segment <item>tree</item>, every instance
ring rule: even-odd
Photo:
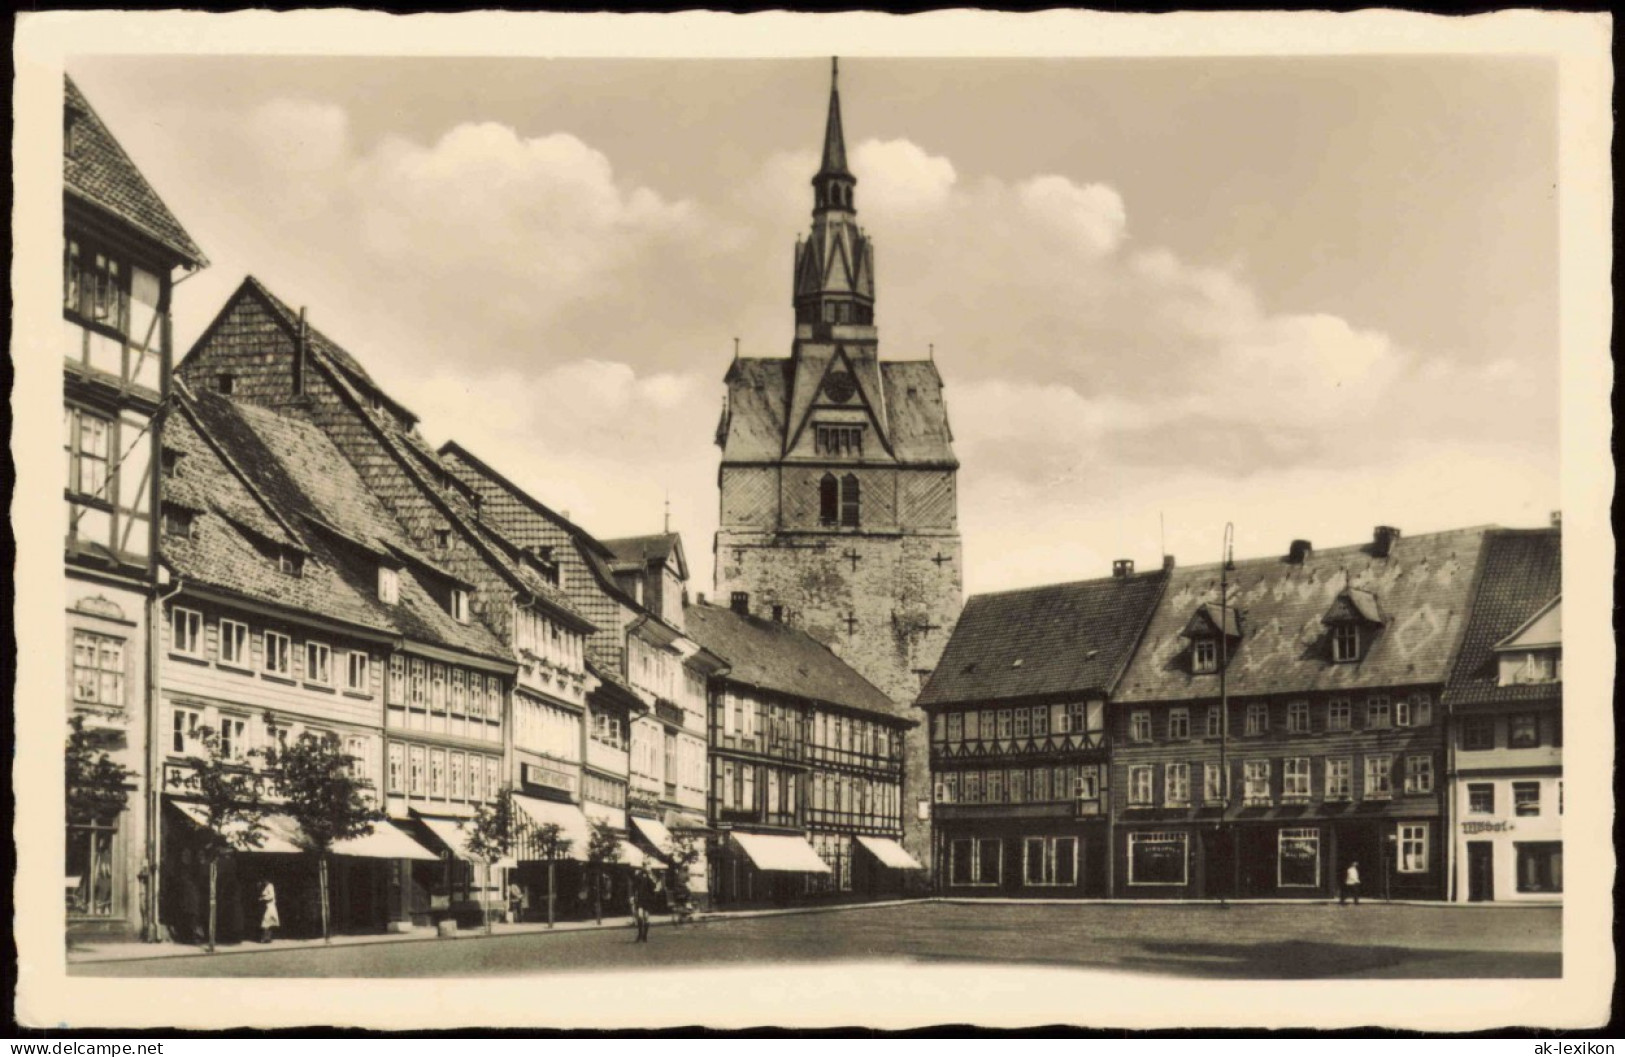
[[[563,835],[562,827],[555,823],[545,823],[534,828],[531,832],[531,845],[541,859],[548,863],[547,923],[550,928],[554,926],[556,914],[556,861],[567,856],[573,841]]]
[[[465,841],[468,851],[483,862],[486,870],[485,899],[482,907],[487,935],[491,932],[489,900],[490,879],[493,868],[501,860],[511,858],[515,847],[524,839],[529,820],[515,801],[513,787],[505,785],[493,799],[478,807]]]
[[[331,943],[328,883],[329,863],[334,843],[368,835],[385,816],[366,799],[373,783],[356,773],[357,758],[344,752],[336,736],[329,734],[317,736],[305,732],[292,746],[272,750],[267,756],[272,767],[276,769],[278,790],[285,799],[285,809],[298,825],[304,846],[317,862],[323,939]],[[274,744],[278,738],[274,720],[267,716]]]
[[[114,760],[96,745],[95,736],[84,728],[85,718],[81,713],[70,717],[65,756],[65,794],[66,820],[69,827],[85,827],[91,831],[85,886],[87,908],[93,907],[97,900],[97,890],[104,866],[101,851],[111,854],[111,836],[104,838],[125,808],[136,773]]]
[[[204,819],[199,844],[200,855],[208,865],[209,901],[206,950],[214,953],[216,941],[219,859],[228,852],[253,850],[263,845],[265,829],[263,819],[267,812],[261,780],[239,760],[226,757],[219,732],[205,725],[197,729],[197,735],[205,750],[205,756],[188,756],[191,773],[185,780],[187,786],[201,797]],[[256,749],[250,756],[261,755]]]
[[[669,851],[670,866],[668,888],[674,904],[690,895],[690,880],[693,868],[703,856],[704,852],[700,839],[692,833],[679,833],[673,835]]]
[[[603,886],[608,866],[620,861],[621,856],[620,839],[613,828],[605,821],[593,819],[591,823],[591,831],[586,853],[594,881],[594,899],[595,917],[598,923],[602,923]]]

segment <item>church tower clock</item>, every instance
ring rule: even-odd
[[[857,179],[848,166],[836,73],[834,69],[820,168],[814,176],[811,230],[796,246],[793,277],[794,339],[788,358],[735,358],[726,375],[727,399],[715,439],[720,447],[720,527],[715,540],[715,585],[719,603],[741,606],[766,619],[781,619],[809,632],[908,711],[947,642],[962,605],[961,546],[957,522],[956,469],[941,377],[931,360],[881,360],[877,344],[873,245],[857,221]],[[924,727],[909,736],[904,812],[909,850],[925,863],[930,849],[914,805],[928,798]]]

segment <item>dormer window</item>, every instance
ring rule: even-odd
[[[1334,663],[1357,663],[1362,659],[1385,620],[1374,594],[1366,590],[1348,587],[1339,594],[1321,621],[1328,629],[1328,648],[1330,660]]]
[[[454,588],[451,593],[450,613],[460,623],[469,623],[469,596],[466,590],[459,588]]]
[[[389,604],[396,604],[399,600],[399,572],[394,568],[380,565],[378,577],[378,596],[380,601]]]
[[[440,551],[444,551],[449,550],[451,535],[449,529],[436,529],[434,532],[434,541],[436,549]]]
[[[1360,629],[1358,625],[1350,623],[1334,626],[1331,632],[1331,640],[1332,660],[1337,663],[1350,663],[1360,660]]]
[[[1219,665],[1218,652],[1218,644],[1215,638],[1199,638],[1192,641],[1192,665],[1193,671],[1200,674],[1217,672]]]
[[[294,551],[285,549],[278,553],[279,570],[284,574],[297,577],[302,575],[304,564],[304,556]]]
[[[1189,660],[1193,674],[1210,674],[1219,672],[1223,663],[1233,656],[1241,641],[1241,628],[1239,612],[1233,607],[1222,607],[1210,603],[1200,605],[1180,634],[1191,642]]]
[[[162,521],[163,533],[166,537],[190,539],[193,535],[194,515],[192,511],[172,506],[168,506],[164,509]]]

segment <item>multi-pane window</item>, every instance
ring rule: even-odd
[[[386,689],[386,702],[393,705],[405,705],[407,698],[407,665],[405,657],[397,653],[391,653],[388,662]]]
[[[389,566],[380,566],[378,573],[378,596],[380,601],[387,604],[396,604],[399,600],[399,571]]]
[[[1343,663],[1358,661],[1360,651],[1360,630],[1358,625],[1350,623],[1343,623],[1334,626],[1331,633],[1332,658],[1334,662]]]
[[[1034,737],[1043,737],[1048,734],[1049,722],[1049,711],[1047,707],[1040,706],[1031,709],[1031,732]]]
[[[950,883],[957,886],[994,886],[1000,883],[1002,862],[1002,843],[1000,839],[967,838],[950,841]]]
[[[323,643],[311,641],[306,643],[305,670],[305,679],[310,682],[326,685],[331,684],[331,648]]]
[[[464,790],[467,767],[467,757],[465,753],[453,751],[449,756],[448,787],[448,795],[450,799],[459,800],[464,799],[465,794]],[[475,757],[476,765],[479,757]]]
[[[861,426],[817,425],[815,429],[815,450],[817,454],[848,456],[861,456],[863,452],[863,430]]]
[[[1418,727],[1431,725],[1431,701],[1427,693],[1417,692],[1395,702],[1395,722],[1398,727]]]
[[[1405,760],[1405,781],[1404,790],[1406,794],[1415,795],[1432,793],[1434,788],[1434,773],[1432,756],[1407,756]]]
[[[826,526],[857,527],[860,523],[860,486],[858,478],[853,474],[848,474],[838,479],[832,474],[826,474],[821,478],[819,488],[820,510],[820,524]]]
[[[1519,781],[1512,783],[1512,789],[1514,812],[1515,816],[1539,816],[1541,812],[1541,794],[1540,783],[1535,781]]]
[[[445,783],[446,778],[447,754],[446,750],[437,748],[431,750],[429,757],[430,762],[429,779],[429,795],[434,798],[444,798],[446,791]]]
[[[1192,643],[1192,666],[1194,671],[1198,673],[1211,673],[1217,671],[1219,663],[1217,641],[1212,638],[1195,638]]]
[[[203,714],[198,710],[179,706],[171,708],[171,728],[170,751],[177,754],[190,754],[198,751],[198,730],[203,724]]]
[[[1046,768],[1036,768],[1031,772],[1030,787],[1030,798],[1036,802],[1045,802],[1051,800],[1050,770]]]
[[[427,751],[424,746],[414,745],[409,747],[409,780],[408,793],[414,797],[421,797],[425,795],[427,787]]]
[[[1463,750],[1476,751],[1490,750],[1495,748],[1495,722],[1492,716],[1475,716],[1463,719],[1461,730],[1461,746]]]
[[[74,700],[79,703],[99,705],[109,707],[122,707],[124,703],[124,661],[122,640],[89,632],[75,631],[73,637],[73,658]]]
[[[370,688],[370,657],[365,651],[352,650],[347,653],[346,674],[346,689],[353,692],[367,692]]]
[[[410,673],[409,700],[411,707],[422,710],[427,708],[428,688],[427,689],[428,677],[427,663],[421,659],[413,658],[410,662]]]
[[[444,665],[436,663],[431,665],[430,672],[430,707],[434,712],[441,713],[446,712],[447,696],[447,671]]]
[[[1332,698],[1327,703],[1327,730],[1335,732],[1342,731],[1351,730],[1352,704],[1347,698]]]
[[[1307,701],[1294,701],[1287,704],[1287,732],[1295,734],[1305,734],[1310,732],[1310,716],[1309,705]]]
[[[222,618],[219,627],[219,663],[247,668],[251,664],[248,626],[243,623]]]
[[[264,636],[264,660],[263,669],[265,673],[280,676],[292,676],[291,650],[291,638],[284,634],[267,630]]]
[[[1401,873],[1417,873],[1426,872],[1429,867],[1429,851],[1428,847],[1429,827],[1425,822],[1415,824],[1403,824],[1398,827],[1398,868]]]
[[[946,731],[947,740],[951,743],[957,743],[963,740],[963,717],[961,713],[949,713],[946,718]],[[819,718],[821,722],[824,716],[820,714]]]
[[[1007,784],[1010,803],[1022,803],[1028,800],[1028,773],[1024,770],[1015,770],[1010,772]]]
[[[1164,800],[1167,805],[1185,805],[1189,803],[1190,795],[1190,764],[1182,762],[1166,764],[1164,775],[1165,781]]]
[[[71,493],[109,502],[114,498],[111,492],[110,454],[113,422],[75,407],[65,410],[68,425],[66,447],[68,466],[67,488]]]
[[[1210,706],[1207,712],[1206,721],[1206,738],[1221,738],[1223,734],[1223,724],[1224,714],[1222,709],[1218,706]]]
[[[1005,773],[1001,771],[989,771],[985,779],[985,790],[987,802],[994,803],[1003,803],[1005,799]]]
[[[1353,780],[1352,761],[1348,758],[1334,758],[1326,760],[1326,783],[1325,798],[1329,801],[1346,801],[1353,799]]]
[[[997,722],[998,738],[1011,738],[1013,731],[1013,720],[1012,711],[1008,709],[999,710]]]
[[[197,611],[176,607],[171,610],[172,628],[172,649],[177,652],[194,656],[201,656],[204,652],[202,615]]]
[[[1244,762],[1244,802],[1251,805],[1266,805],[1271,802],[1270,791],[1270,760],[1250,760]]]
[[[1203,798],[1205,804],[1222,804],[1225,798],[1223,769],[1215,763],[1208,763],[1203,765],[1203,775],[1204,781]]]
[[[1149,806],[1153,803],[1153,766],[1142,765],[1129,768],[1129,804]]]
[[[1133,885],[1185,885],[1188,879],[1188,850],[1189,834],[1182,832],[1131,832],[1128,836],[1128,884]]]
[[[1367,702],[1365,725],[1367,729],[1381,729],[1391,727],[1391,702],[1387,695],[1378,694],[1368,697]]]
[[[1510,715],[1508,719],[1508,747],[1513,749],[1538,747],[1540,743],[1538,720],[1536,715],[1528,713]]]
[[[1311,786],[1310,773],[1310,759],[1305,757],[1283,759],[1283,781],[1282,794],[1284,799],[1301,801],[1309,799]]]
[[[1013,725],[1014,736],[1018,738],[1027,738],[1030,733],[1030,713],[1026,708],[1015,709]]]
[[[1190,736],[1190,717],[1188,708],[1175,708],[1170,710],[1168,720],[1168,739],[1173,740],[1187,740]]]
[[[1267,734],[1269,727],[1269,718],[1268,705],[1264,703],[1251,703],[1246,706],[1245,721],[1245,735],[1258,735]]]
[[[1024,850],[1023,882],[1029,886],[1054,887],[1075,885],[1078,874],[1077,864],[1078,842],[1076,837],[1030,837],[1023,842]]]
[[[405,793],[405,747],[402,743],[391,741],[387,747],[386,789],[391,794]]]
[[[222,715],[219,720],[219,744],[222,757],[227,760],[240,761],[246,758],[248,749],[247,740],[247,721],[242,718]]]
[[[1493,815],[1495,811],[1495,787],[1493,783],[1471,783],[1467,785],[1468,803],[1468,813],[1478,815]]]
[[[1390,755],[1383,754],[1365,757],[1365,799],[1389,799],[1392,794],[1392,759]]]
[[[1137,711],[1131,714],[1130,739],[1136,742],[1148,742],[1152,740],[1150,712],[1145,711]]]

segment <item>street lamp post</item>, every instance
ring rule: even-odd
[[[1219,640],[1220,742],[1220,767],[1222,779],[1222,794],[1221,813],[1216,832],[1216,845],[1224,846],[1228,841],[1232,869],[1231,894],[1235,894],[1239,872],[1239,850],[1236,845],[1234,828],[1230,826],[1228,817],[1232,799],[1231,770],[1228,757],[1228,743],[1229,721],[1227,687],[1228,647],[1227,623],[1228,609],[1228,573],[1233,566],[1233,523],[1226,522],[1224,535],[1223,558],[1221,565]],[[1226,906],[1225,896],[1220,894],[1219,906]]]

